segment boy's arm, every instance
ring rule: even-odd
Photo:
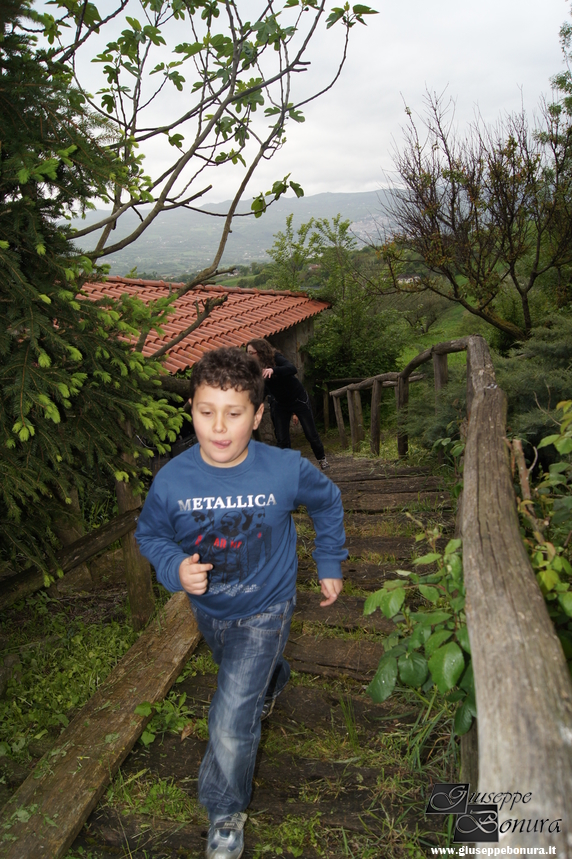
[[[298,490],[294,505],[305,505],[312,520],[316,534],[315,541],[315,548],[312,554],[318,569],[318,575],[325,600],[320,604],[326,606],[333,603],[342,589],[342,579],[341,562],[349,556],[345,546],[345,534],[343,522],[343,508],[339,488],[303,457],[300,461],[300,473]]]
[[[155,569],[158,581],[168,590],[172,592],[179,591],[183,589],[179,575],[179,568],[188,556],[176,541],[174,528],[169,518],[167,501],[153,483],[148,494],[136,528],[135,536],[141,552],[151,563]]]

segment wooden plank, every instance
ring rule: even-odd
[[[360,442],[365,439],[363,412],[360,392],[355,390],[353,394],[354,400],[354,406],[357,429],[357,437]]]
[[[442,488],[443,480],[436,476],[412,476],[405,475],[402,477],[386,478],[379,476],[366,479],[356,476],[355,480],[339,479],[335,480],[343,495],[347,493],[372,493],[391,494],[403,492],[411,493],[429,491],[427,490],[437,491]]]
[[[387,510],[397,509],[404,509],[419,502],[426,502],[436,508],[443,506],[449,507],[450,497],[447,492],[419,491],[419,492],[377,493],[348,492],[343,494],[344,508],[349,511],[376,513],[381,513]]]
[[[329,397],[327,388],[323,388],[323,411],[324,429],[324,433],[327,434],[329,430]]]
[[[370,680],[375,672],[383,652],[382,645],[373,642],[362,640],[347,641],[331,638],[319,639],[310,635],[291,636],[285,650],[285,655],[295,671],[323,676],[349,676],[362,681]]]
[[[377,380],[373,383],[372,393],[371,408],[370,431],[370,450],[374,455],[379,456],[380,448],[380,411],[382,388],[381,383]]]
[[[347,596],[342,593],[333,605],[325,607],[319,605],[320,599],[318,594],[298,590],[296,610],[294,616],[294,620],[321,623],[332,628],[340,628],[348,630],[364,629],[370,631],[384,632],[389,634],[395,631],[395,625],[379,611],[367,616],[363,615],[364,597]]]
[[[121,537],[134,529],[140,512],[140,508],[136,508],[116,518],[106,525],[80,538],[60,551],[57,556],[61,568],[65,574],[93,557]],[[42,571],[35,568],[21,573],[14,572],[0,580],[0,610],[8,607],[27,595],[36,591],[44,586],[44,576]],[[56,575],[54,570],[51,575]]]
[[[129,531],[121,538],[127,587],[133,627],[137,631],[142,630],[154,612],[155,601],[152,583],[151,565],[148,560],[141,555],[135,537],[134,531]],[[116,495],[120,514],[141,508],[141,498],[133,494],[130,484],[123,481],[116,481]]]
[[[187,596],[182,592],[174,595],[119,663],[101,687],[61,734],[56,746],[41,759],[34,770],[2,810],[0,817],[0,828],[4,835],[4,859],[57,859],[65,854],[113,776],[139,737],[148,719],[133,712],[142,701],[156,702],[164,697],[200,638]]]
[[[407,410],[409,398],[409,381],[408,376],[400,375],[396,391],[396,401],[398,426],[397,439],[398,458],[403,458],[407,456],[408,450],[408,438],[406,425],[407,417]]]
[[[506,397],[491,379],[484,341],[474,352],[469,351],[472,394],[471,412],[465,454],[462,528],[467,620],[472,654],[478,710],[479,789],[487,791],[500,784],[504,792],[526,791],[531,795],[525,811],[518,812],[518,818],[559,820],[560,832],[527,830],[526,847],[552,847],[559,857],[572,858],[572,685],[565,659],[521,538],[506,445]],[[503,846],[522,846],[523,836],[511,828],[503,837]],[[500,823],[516,815],[505,806],[499,813]]]
[[[76,566],[87,561],[106,548],[114,542],[135,529],[141,510],[139,506],[122,514],[103,526],[77,540],[58,553],[58,559],[64,574]]]
[[[347,440],[346,436],[340,399],[337,397],[333,397],[334,412],[336,419],[340,441],[342,448],[347,448]]]
[[[381,587],[386,578],[395,578],[395,569],[399,566],[395,563],[374,564],[362,561],[347,561],[342,562],[341,568],[344,579],[356,586],[368,591],[375,591]],[[300,562],[298,570],[298,581],[317,584],[317,575],[315,565],[311,562]]]
[[[352,450],[355,454],[359,447],[359,439],[357,423],[357,418],[355,412],[355,405],[354,396],[352,391],[347,391],[347,398],[348,408],[350,427],[350,431]]]

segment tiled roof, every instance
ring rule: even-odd
[[[196,320],[195,302],[226,293],[228,297],[225,303],[215,308],[209,317],[199,327],[170,350],[164,363],[169,372],[174,373],[192,366],[204,352],[223,346],[244,346],[250,339],[270,336],[293,326],[323,311],[329,306],[326,302],[311,298],[307,294],[272,290],[246,289],[216,286],[196,287],[174,302],[176,312],[163,327],[165,335],[161,337],[154,331],[150,332],[142,353],[149,356],[179,334]],[[108,296],[118,299],[123,294],[135,295],[144,301],[148,301],[169,295],[169,287],[174,292],[185,284],[110,276],[104,283],[88,283],[83,288],[84,292],[94,300]]]

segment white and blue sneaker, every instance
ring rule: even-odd
[[[218,820],[210,824],[206,850],[206,859],[238,859],[242,856],[244,848],[244,836],[243,829],[248,815],[243,812],[237,812],[229,816]]]

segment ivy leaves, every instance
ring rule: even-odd
[[[459,540],[450,540],[442,554],[435,549],[439,531],[419,535],[418,539],[428,538],[432,544],[433,551],[417,559],[414,563],[418,566],[439,563],[439,571],[422,576],[409,571],[397,570],[400,579],[385,582],[381,589],[368,597],[364,606],[364,614],[369,614],[379,608],[386,617],[394,619],[397,630],[386,640],[386,651],[379,663],[376,674],[367,690],[374,701],[382,702],[389,698],[399,683],[411,688],[427,691],[434,686],[451,700],[459,702],[455,716],[454,729],[457,734],[462,734],[469,730],[476,712],[470,648],[464,613],[464,590]],[[407,596],[420,594],[435,609],[424,608],[413,612],[406,604]]]

